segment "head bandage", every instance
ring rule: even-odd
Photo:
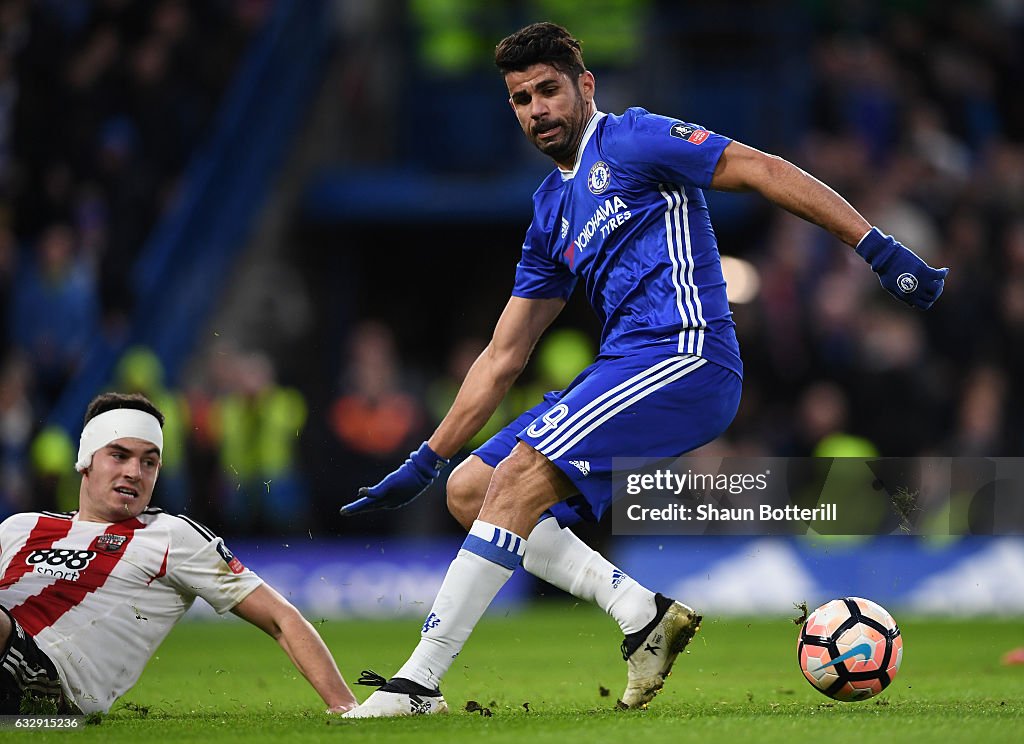
[[[163,443],[162,429],[156,417],[144,411],[122,408],[108,411],[94,417],[87,422],[81,434],[78,456],[75,466],[77,471],[82,472],[90,467],[94,453],[114,441],[123,438],[135,438],[150,442],[162,453]]]

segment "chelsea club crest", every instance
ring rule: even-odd
[[[598,161],[591,167],[588,178],[588,188],[594,195],[603,193],[607,188],[610,182],[610,170],[607,164],[602,161]]]

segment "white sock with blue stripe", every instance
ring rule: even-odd
[[[655,594],[628,576],[581,540],[569,529],[561,528],[555,518],[550,517],[540,521],[529,535],[529,548],[522,564],[528,572],[577,597],[597,604],[617,621],[624,634],[628,635],[645,627],[656,614]]]
[[[476,520],[455,559],[450,566],[421,632],[421,640],[408,660],[394,676],[410,680],[429,688],[435,688],[461,650],[473,629],[495,596],[521,562],[527,541],[519,535],[492,524]]]

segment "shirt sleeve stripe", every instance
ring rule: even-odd
[[[216,535],[202,524],[182,514],[174,515],[183,520],[191,526],[204,537],[209,541],[212,541],[218,539]]]

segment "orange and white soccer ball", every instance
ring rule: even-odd
[[[903,643],[899,628],[890,614],[877,603],[861,598],[850,597],[833,600],[819,607],[808,616],[799,634],[797,651],[799,663],[804,676],[810,684],[825,695],[844,702],[863,700],[877,695],[890,684],[900,668],[903,652]]]

